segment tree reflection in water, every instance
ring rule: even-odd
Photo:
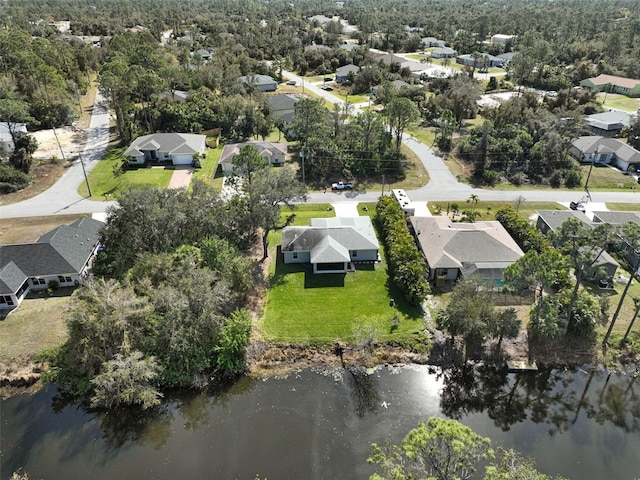
[[[458,420],[469,414],[486,412],[496,426],[507,432],[514,424],[528,420],[551,425],[550,434],[566,431],[583,413],[601,423],[610,422],[627,432],[640,431],[640,397],[636,381],[639,372],[629,376],[618,375],[610,384],[610,373],[601,391],[592,390],[592,381],[595,376],[605,376],[605,372],[592,370],[584,382],[584,370],[569,371],[543,366],[536,372],[525,372],[508,374],[506,369],[500,369],[482,364],[477,365],[467,364],[463,366],[444,369],[437,375],[443,382],[440,406],[446,416]]]
[[[376,375],[370,374],[363,366],[349,365],[344,368],[348,373],[347,380],[350,387],[356,415],[361,418],[370,413],[374,413],[380,408],[380,400],[378,378]]]

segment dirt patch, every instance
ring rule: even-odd
[[[50,159],[54,157],[61,159],[77,158],[78,152],[82,152],[88,138],[88,134],[86,130],[75,127],[68,126],[54,129],[41,130],[30,133],[38,142],[38,147],[33,157],[37,159]]]
[[[32,183],[24,189],[13,193],[0,195],[0,205],[7,205],[19,202],[33,197],[41,193],[51,187],[65,172],[67,168],[71,166],[71,163],[60,161],[52,162],[48,160],[34,160],[31,169],[30,174],[33,179]]]
[[[48,232],[61,225],[67,225],[82,217],[82,215],[61,215],[60,216],[28,217],[3,219],[0,225],[0,244],[29,243],[35,242],[39,237]]]

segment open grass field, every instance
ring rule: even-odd
[[[606,206],[609,210],[614,211],[640,211],[640,203],[607,203]]]
[[[591,191],[596,190],[604,190],[608,191],[623,190],[629,191],[640,190],[640,186],[633,176],[624,174],[618,170],[604,165],[595,165],[592,169],[590,165],[581,165],[583,183],[585,182],[590,168],[592,173],[589,177],[589,188]]]
[[[22,303],[16,311],[0,322],[0,363],[4,363],[16,358],[28,359],[45,349],[59,345],[66,339],[67,333],[65,321],[65,308],[73,289],[69,288],[61,288],[50,297],[44,292],[36,294],[32,293]]]
[[[384,260],[381,264],[360,266],[356,273],[314,275],[309,268],[301,265],[285,265],[276,255],[276,247],[280,244],[281,232],[274,232],[270,239],[272,261],[269,274],[270,287],[267,293],[261,333],[266,340],[282,342],[309,343],[328,343],[354,340],[358,331],[374,331],[377,338],[381,340],[396,339],[400,341],[411,336],[423,326],[421,312],[403,301],[402,296],[389,281]],[[327,205],[304,205],[296,214],[294,225],[309,225],[309,218],[333,216],[333,211],[327,211]],[[398,315],[400,322],[397,329],[391,332],[393,315]],[[390,298],[395,298],[395,307],[389,307]]]
[[[640,107],[640,98],[631,98],[624,95],[611,93],[597,93],[597,99],[607,107],[623,110],[628,112],[635,113]]]
[[[142,168],[127,170],[118,176],[114,175],[114,169],[122,164],[122,148],[108,149],[104,156],[92,170],[88,177],[92,192],[92,200],[111,200],[116,199],[118,195],[132,188],[154,187],[166,189],[174,171],[160,167],[154,168]],[[88,196],[88,192],[85,182],[78,189],[79,195]]]
[[[48,232],[61,225],[69,225],[84,215],[56,215],[54,216],[32,217],[10,218],[0,220],[0,244],[29,243],[35,242],[39,237]]]

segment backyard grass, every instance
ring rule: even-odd
[[[560,204],[555,202],[523,202],[518,206],[515,201],[510,202],[500,201],[483,201],[480,199],[474,208],[480,215],[477,221],[490,221],[495,220],[495,215],[498,209],[505,206],[510,206],[517,209],[520,216],[528,219],[539,210],[568,210]],[[436,215],[447,212],[447,205],[451,210],[451,205],[457,204],[460,211],[471,209],[473,205],[469,202],[463,201],[449,201],[443,200],[428,203],[428,207],[432,214]]]
[[[206,184],[216,187],[220,192],[221,188],[221,179],[219,182],[215,177],[219,159],[223,149],[223,145],[221,145],[217,148],[208,148],[206,157],[202,162],[202,168],[195,170],[192,176],[192,180],[199,180]]]
[[[640,108],[640,98],[631,98],[620,94],[608,93],[597,93],[597,100],[602,103],[607,107],[618,109],[634,113]]]
[[[616,190],[633,190],[640,189],[640,186],[633,176],[624,174],[618,170],[604,165],[596,165],[591,169],[590,165],[581,165],[582,176],[583,182],[586,181],[589,170],[592,169],[589,178],[589,190],[605,190],[609,191]]]
[[[66,339],[67,333],[65,321],[65,307],[68,303],[72,288],[61,288],[50,297],[44,292],[32,293],[23,301],[18,309],[0,322],[0,364],[15,358],[31,358],[44,349],[59,345]]]
[[[103,157],[92,170],[88,177],[92,192],[92,200],[114,200],[122,193],[132,188],[155,187],[165,189],[168,185],[174,170],[160,167],[154,168],[142,168],[126,170],[119,176],[114,175],[114,167],[119,167],[123,160],[122,153],[124,148],[114,148],[108,150]],[[84,197],[88,196],[87,185],[83,182],[78,189],[78,193]]]
[[[0,244],[29,243],[35,242],[39,237],[48,232],[61,225],[69,225],[84,215],[56,215],[54,216],[28,217],[12,218],[3,219],[0,225]]]
[[[403,341],[412,336],[423,327],[422,316],[420,310],[405,303],[402,296],[389,281],[384,260],[381,264],[358,266],[356,273],[314,275],[308,266],[296,265],[285,265],[276,255],[282,232],[278,231],[270,235],[270,253],[272,260],[269,275],[270,286],[267,293],[262,328],[262,334],[266,341],[325,344],[337,341],[353,341],[359,331],[373,331],[378,340],[392,340]],[[328,205],[303,205],[297,211],[293,225],[309,225],[310,218],[333,216],[333,210],[327,211]],[[397,330],[391,331],[392,321],[395,314],[400,320]],[[395,307],[388,306],[392,297],[395,301]],[[284,217],[289,212],[283,212]]]

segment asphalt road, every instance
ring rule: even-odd
[[[473,188],[460,182],[451,174],[444,161],[427,146],[406,133],[403,141],[420,159],[431,177],[427,186],[407,192],[412,201],[464,201],[473,193],[483,200],[490,200],[510,202],[522,197],[526,201],[563,202],[578,201],[584,195],[579,191],[535,190],[488,190]],[[0,207],[0,218],[8,218],[78,213],[94,213],[103,212],[116,202],[100,202],[81,197],[77,192],[78,187],[84,180],[81,163],[77,161],[58,182],[46,191],[31,199],[15,204]],[[97,94],[91,121],[87,145],[82,154],[87,174],[104,153],[108,142],[109,115],[103,98]],[[357,189],[352,191],[317,193],[311,193],[308,197],[309,203],[334,203],[360,201],[375,202],[382,191],[362,191]],[[592,192],[592,202],[640,203],[640,194],[635,192]],[[305,83],[305,89],[310,91],[333,103],[345,103],[341,99],[315,85]],[[290,72],[283,71],[283,77],[302,85],[302,78]],[[354,113],[358,114],[360,110],[355,108]]]

